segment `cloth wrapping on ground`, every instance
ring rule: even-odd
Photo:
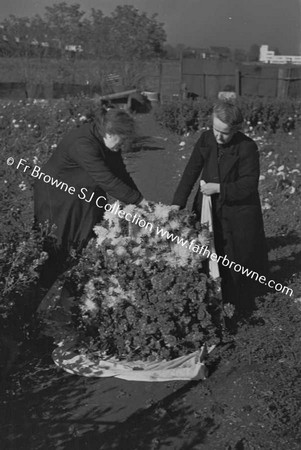
[[[207,349],[206,345],[202,346],[200,350],[194,352],[168,361],[165,360],[153,362],[135,361],[123,361],[119,360],[115,357],[109,357],[96,352],[91,355],[79,352],[76,346],[76,335],[75,330],[68,328],[70,324],[70,317],[68,311],[71,307],[74,300],[68,292],[63,281],[57,280],[49,290],[38,308],[38,312],[45,326],[43,332],[47,335],[53,337],[57,346],[52,353],[52,357],[56,365],[69,373],[89,377],[114,377],[126,380],[136,381],[157,382],[184,380],[202,380],[206,379],[208,371],[205,365],[204,360],[207,354],[213,350],[214,346]]]
[[[207,351],[204,345],[199,351],[168,361],[147,362],[139,361],[128,362],[119,360],[114,357],[100,357],[93,358],[86,355],[76,353],[72,348],[72,343],[65,341],[60,344],[53,352],[53,359],[56,365],[62,368],[69,373],[75,374],[88,377],[112,377],[134,381],[158,382],[182,380],[202,380],[206,379],[208,370],[203,362],[204,357]]]
[[[208,224],[209,230],[212,235],[210,246],[210,252],[215,254],[214,235],[213,225],[212,212],[212,206],[211,197],[207,195],[203,195],[202,201],[201,220],[200,220],[202,224]],[[209,258],[209,273],[211,277],[215,279],[220,277],[219,267],[217,261],[214,261]],[[200,186],[206,184],[204,180],[200,180]]]

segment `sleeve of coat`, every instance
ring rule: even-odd
[[[220,187],[221,193],[221,199],[222,203],[234,202],[243,200],[251,195],[256,193],[258,189],[259,171],[260,173],[259,162],[259,154],[257,146],[254,142],[245,142],[241,147],[239,151],[238,179],[234,182],[225,183],[221,183]]]
[[[112,157],[113,155],[112,161],[112,165],[113,169],[112,170],[116,176],[129,186],[138,191],[139,191],[134,181],[128,172],[125,164],[122,157],[121,152],[112,152]]]
[[[122,171],[120,178],[112,172],[105,162],[99,155],[98,149],[92,145],[82,145],[81,143],[77,143],[72,152],[72,156],[75,160],[91,177],[95,182],[98,185],[106,192],[115,198],[127,204],[138,204],[143,198],[142,194],[139,192],[137,188],[132,185],[128,185],[124,180],[128,181],[128,179]],[[126,172],[126,168],[124,166],[121,170]]]
[[[202,149],[203,140],[202,135],[195,145],[189,160],[184,171],[180,182],[177,188],[173,198],[172,204],[181,206],[181,209],[185,207],[189,196],[200,174],[204,164],[204,159]]]

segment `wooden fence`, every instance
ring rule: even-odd
[[[183,97],[188,93],[204,98],[216,98],[219,91],[228,90],[234,90],[237,95],[285,98],[301,98],[301,67],[289,65],[255,64],[244,64],[238,65],[229,61],[215,61],[191,59],[184,59],[180,60],[163,60],[152,65],[144,78],[146,90],[159,92],[161,102]],[[103,86],[62,83],[55,82],[46,84],[12,82],[10,83],[0,83],[0,98],[12,98],[16,99],[29,98],[62,98],[82,94],[89,96],[96,94],[105,95]],[[118,90],[117,84],[114,88]]]
[[[164,89],[164,81],[161,81],[161,88],[160,92],[162,100],[172,97],[183,95],[184,91],[198,96],[202,98],[209,98],[216,97],[219,91],[228,90],[234,90],[237,95],[285,98],[301,98],[301,67],[293,67],[289,65],[251,64],[244,64],[238,65],[232,62],[226,61],[215,61],[188,59],[184,59],[181,61],[175,61],[173,65],[169,64],[169,72],[165,69],[161,70],[162,76],[172,78],[172,86],[178,86],[171,95],[170,90]],[[166,63],[161,61],[163,69]]]

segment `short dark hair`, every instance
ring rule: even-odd
[[[101,108],[95,115],[95,123],[98,130],[103,137],[106,133],[118,135],[122,139],[133,139],[136,134],[135,123],[133,118],[125,111],[118,109],[112,109],[106,110],[105,108]]]
[[[220,120],[229,126],[233,130],[239,130],[242,125],[244,120],[243,115],[241,110],[235,102],[228,100],[217,100],[213,107],[213,114]]]

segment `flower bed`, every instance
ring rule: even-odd
[[[237,102],[241,109],[245,120],[245,131],[255,131],[260,134],[265,133],[274,133],[278,131],[289,133],[297,129],[300,122],[301,114],[300,103],[298,100],[286,99],[275,99],[245,96],[247,97],[238,97]],[[155,112],[155,117],[159,124],[171,131],[180,135],[186,132],[206,129],[211,126],[212,118],[211,120],[212,109],[214,101],[209,99],[200,99],[194,100],[189,99],[181,101],[173,101],[160,105]]]
[[[77,264],[71,271],[70,278],[74,296],[78,301],[74,317],[77,333],[78,348],[83,352],[101,351],[108,356],[113,355],[120,359],[152,361],[176,358],[200,349],[206,343],[210,345],[220,342],[224,313],[221,301],[219,280],[214,280],[205,274],[206,260],[197,249],[209,244],[210,238],[208,230],[195,222],[193,216],[187,216],[187,212],[175,212],[170,207],[152,203],[151,213],[129,204],[123,210],[128,217],[139,217],[139,221],[130,222],[113,212],[106,212],[104,223],[95,227],[96,239],[92,240]],[[171,233],[174,239],[168,238],[164,231]],[[183,240],[178,244],[176,237]]]

